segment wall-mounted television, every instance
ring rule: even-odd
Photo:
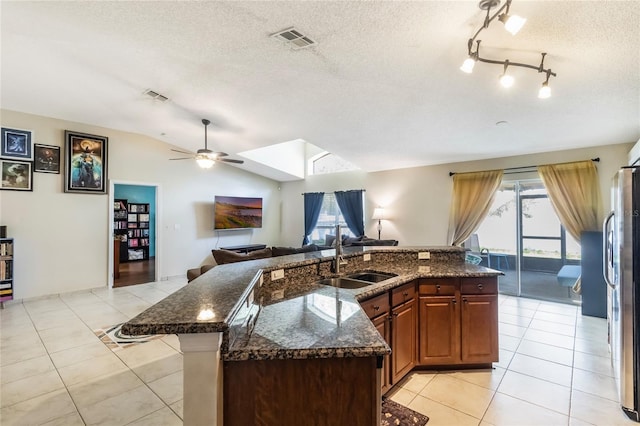
[[[239,197],[229,196],[215,196],[214,205],[214,230],[221,230],[262,228],[262,198]]]

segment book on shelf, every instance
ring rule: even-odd
[[[149,222],[149,214],[139,214],[138,222]]]
[[[0,289],[8,289],[12,288],[12,284],[10,283],[2,283],[4,284],[0,284]]]
[[[137,247],[138,245],[138,239],[132,238],[134,239],[129,239],[129,247]]]
[[[0,290],[0,295],[5,295],[12,294],[12,289],[9,289],[5,290]]]

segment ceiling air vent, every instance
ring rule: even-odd
[[[151,97],[156,100],[163,102],[167,101],[168,99],[167,97],[156,92],[150,89],[148,89],[143,93]]]
[[[274,38],[284,42],[288,44],[292,48],[296,50],[308,47],[316,44],[316,42],[311,39],[292,27],[292,28],[287,29],[271,35]]]

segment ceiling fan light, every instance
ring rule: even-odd
[[[469,57],[464,61],[462,67],[461,65],[460,70],[466,73],[472,73],[474,67],[476,62],[473,58]]]
[[[214,160],[205,156],[200,156],[196,158],[196,161],[199,166],[204,169],[208,169],[212,167],[214,163]]]
[[[510,75],[505,73],[501,75],[500,79],[500,83],[503,87],[508,88],[512,87],[514,83],[514,77]]]
[[[538,98],[542,99],[546,99],[550,97],[551,95],[551,90],[547,82],[544,82],[541,87],[538,94]]]
[[[503,14],[499,16],[499,20],[503,23],[506,30],[513,35],[517,34],[525,24],[527,19],[516,15]]]

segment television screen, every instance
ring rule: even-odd
[[[218,230],[260,228],[262,227],[262,198],[237,197],[221,196],[215,196],[214,207],[214,220],[215,222],[214,229]]]

